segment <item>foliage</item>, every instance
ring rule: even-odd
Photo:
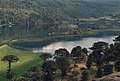
[[[12,67],[11,63],[17,62],[19,59],[17,56],[13,55],[7,55],[5,56],[0,60],[8,63],[7,75],[7,79],[12,80],[13,77],[14,79],[14,73],[12,72],[12,68],[10,67]]]
[[[41,68],[42,67],[43,72],[47,72],[53,74],[57,69],[57,65],[55,61],[46,61],[42,64]]]
[[[17,56],[13,55],[8,55],[4,56],[1,60],[1,61],[8,62],[9,64],[9,62],[13,63],[18,61],[19,60]]]
[[[115,70],[119,72],[120,72],[120,61],[117,61],[115,64]]]
[[[87,49],[85,48],[82,49],[80,46],[77,46],[73,48],[71,52],[71,56],[74,60],[74,57],[77,62],[77,60],[81,62],[83,61],[86,61],[86,57],[88,53]]]
[[[101,78],[103,76],[103,72],[101,67],[98,67],[97,74],[96,72],[96,77]]]
[[[104,75],[108,75],[113,73],[113,65],[112,65],[108,64],[110,65],[105,65],[103,69],[104,69],[103,73],[104,71]]]
[[[45,61],[50,58],[52,57],[52,55],[48,53],[44,53],[39,56],[39,57],[43,59]]]
[[[108,15],[119,18],[119,12],[120,14],[119,7],[120,7],[119,5],[120,1],[116,0],[117,1],[110,0],[109,3],[105,0],[105,3],[104,0],[100,1],[96,0],[92,1],[92,0],[70,0],[0,0],[0,34],[1,38],[0,41],[7,39],[11,40],[12,39],[18,38],[39,37],[45,36],[54,31],[50,28],[52,27],[56,27],[56,25],[61,25],[62,22],[71,22],[72,20],[72,23],[78,22],[79,18],[88,18],[92,17],[96,18]],[[58,31],[60,31],[59,29]]]
[[[57,59],[56,57],[56,62],[58,66],[58,68],[59,68],[61,72],[61,76],[66,76],[70,65],[69,60],[67,57],[58,57]]]
[[[116,42],[120,42],[120,35],[117,37],[116,37],[114,41]]]
[[[55,52],[54,56],[57,57],[61,57],[61,56],[65,57],[69,57],[70,55],[68,51],[66,50],[68,49],[63,48],[59,48],[61,49],[55,50]]]
[[[81,81],[89,81],[89,73],[87,71],[84,71],[82,72]]]
[[[32,53],[28,51],[26,51],[15,49],[11,47],[10,47],[7,45],[2,45],[4,46],[0,46],[0,56],[1,58],[5,56],[5,55],[14,54],[15,55],[20,59],[19,62],[15,63],[12,64],[12,71],[14,72],[15,76],[14,75],[15,78],[19,76],[25,72],[25,71],[34,66],[40,66],[42,62],[42,59],[40,62],[39,54]],[[0,74],[1,78],[0,76],[0,81],[7,81],[5,75],[6,77],[6,70],[7,68],[5,63],[1,61],[0,62],[1,67],[0,65],[0,72],[1,70]]]

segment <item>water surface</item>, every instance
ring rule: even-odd
[[[91,47],[93,43],[100,41],[103,41],[111,44],[112,42],[113,44],[113,39],[117,36],[104,36],[102,37],[94,37],[80,38],[77,40],[68,41],[64,41],[54,42],[45,46],[39,48],[37,47],[38,48],[33,48],[33,52],[43,52],[54,53],[54,51],[60,48],[66,48],[70,53],[72,49],[72,48],[76,46],[79,46],[87,48]]]

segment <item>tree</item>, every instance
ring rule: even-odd
[[[42,73],[41,68],[37,67],[33,67],[31,68],[25,73],[24,77],[29,80],[26,81],[29,81],[30,78],[32,81],[41,81],[42,79],[41,75],[42,77]]]
[[[113,65],[107,64],[109,65],[105,65],[103,69],[104,75],[107,75],[113,73]]]
[[[57,65],[55,61],[46,61],[42,64],[41,68],[42,66],[43,76],[43,81],[53,81],[54,77],[55,76],[53,76],[55,72],[57,69]]]
[[[79,46],[77,46],[73,48],[71,52],[71,55],[73,59],[77,61],[77,60],[80,61],[86,61],[86,57],[88,52],[86,48],[83,48],[83,49]]]
[[[52,55],[48,53],[44,53],[39,56],[39,57],[43,59],[45,61],[49,58],[53,57],[52,56]]]
[[[57,69],[57,65],[55,61],[49,60],[50,61],[46,61],[42,64],[41,68],[42,66],[42,71],[47,72],[49,72],[53,74],[53,71],[54,73]]]
[[[91,64],[93,64],[96,65],[97,68],[97,77],[102,77],[103,76],[102,68],[104,65],[105,62],[104,61],[105,52],[109,48],[108,43],[102,41],[100,41],[93,44],[93,46],[90,48],[92,50],[92,53],[90,54],[91,55],[91,59],[89,59],[92,62]],[[91,60],[92,59],[92,60]]]
[[[98,67],[98,69],[96,75],[98,78],[101,78],[103,75],[102,67]]]
[[[103,53],[102,55],[100,51],[96,51],[96,50],[92,52],[91,57],[91,61],[92,63],[90,64],[94,64],[97,68],[98,67],[102,66],[103,62]]]
[[[57,50],[56,49],[54,56],[55,56],[55,60],[59,69],[60,69],[61,73],[61,77],[68,75],[67,74],[67,72],[69,68],[70,64],[69,59],[70,55],[68,51],[67,50],[67,49],[62,48]]]
[[[61,49],[55,50],[55,52],[54,56],[57,57],[62,57],[60,56],[69,57],[70,56],[69,51],[68,53],[67,49],[63,48],[59,48]]]
[[[13,55],[7,55],[5,56],[0,60],[8,63],[7,78],[8,79],[10,80],[14,77],[13,74],[11,66],[11,62],[12,63],[19,61],[19,58],[17,56]]]
[[[78,81],[78,77],[79,73],[78,71],[72,71],[72,75],[69,76],[69,81]]]
[[[90,55],[89,53],[88,58],[86,64],[87,69],[90,70],[92,65],[93,59],[94,59],[91,53]]]
[[[97,65],[95,66],[99,66],[102,65],[103,61],[103,57],[105,56],[105,51],[109,48],[108,43],[101,41],[94,43],[92,47],[89,49],[92,50],[91,56],[93,60],[93,62]]]
[[[113,40],[113,41],[118,42],[120,42],[120,35]]]
[[[18,77],[13,81],[43,81],[42,78],[43,73],[41,69],[41,67],[38,67],[36,66],[31,68],[19,77]]]
[[[120,60],[116,62],[115,65],[115,70],[119,72],[120,72]]]
[[[59,70],[60,68],[61,74],[62,77],[67,75],[67,72],[69,68],[70,64],[70,63],[67,57],[58,57],[57,59],[56,57],[56,62],[58,66]]]
[[[118,61],[120,58],[120,43],[116,42],[117,43],[114,43],[113,49],[112,49],[114,53],[114,54],[117,58]]]
[[[20,77],[14,80],[17,81],[29,81],[31,80],[25,77]]]
[[[72,57],[76,57],[80,58],[82,55],[82,48],[79,46],[77,46],[73,48],[71,52]]]
[[[82,50],[82,54],[83,53],[87,55],[88,53],[88,52],[87,48],[83,48]]]
[[[75,80],[73,81],[77,81],[78,79],[78,77],[76,77],[80,74],[79,73],[78,71],[72,71],[72,74],[71,79],[74,79],[71,81]]]
[[[87,71],[84,71],[82,72],[81,81],[89,81],[89,73]]]
[[[98,41],[97,43],[96,41],[90,49],[91,50],[97,50],[101,52],[102,52],[106,51],[104,50],[108,48],[108,43],[102,41]]]

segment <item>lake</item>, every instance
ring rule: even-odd
[[[47,45],[43,46],[39,48],[40,47],[34,48],[33,47],[33,51],[34,53],[39,52],[43,52],[54,53],[54,51],[60,48],[66,48],[70,53],[72,49],[72,48],[76,46],[81,46],[83,49],[83,47],[87,48],[91,47],[93,43],[100,41],[103,41],[111,44],[112,42],[113,44],[113,39],[116,39],[114,38],[118,36],[105,36],[101,37],[89,37],[83,38],[77,37],[77,40],[67,41],[61,40],[63,41],[53,42]]]

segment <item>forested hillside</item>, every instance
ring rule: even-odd
[[[61,24],[63,22],[68,22],[75,19],[82,18],[88,18],[93,17],[95,18],[108,15],[114,15],[112,16],[119,15],[120,11],[120,9],[119,11],[120,5],[119,7],[120,1],[118,0],[0,0],[0,32],[1,40],[10,38],[9,39],[25,37],[38,37],[46,35],[48,35],[48,32],[50,32],[53,30],[51,29],[48,30],[48,28],[52,27],[57,24]],[[47,31],[44,31],[45,30]]]

